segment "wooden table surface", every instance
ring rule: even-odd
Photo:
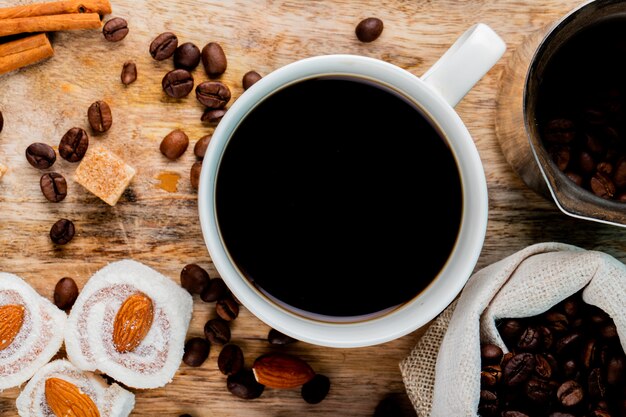
[[[301,1],[113,0],[114,15],[128,19],[131,34],[119,44],[107,43],[98,31],[55,34],[53,40],[56,56],[46,63],[0,77],[0,106],[5,118],[5,129],[0,135],[0,161],[9,166],[9,172],[0,182],[0,270],[20,275],[46,297],[51,297],[54,285],[62,276],[72,276],[81,288],[92,273],[109,262],[129,257],[145,263],[176,280],[184,264],[195,262],[207,268],[213,277],[218,276],[203,242],[198,221],[196,194],[189,184],[189,170],[195,158],[191,149],[177,162],[166,161],[157,148],[163,136],[174,128],[185,129],[193,142],[213,129],[200,123],[201,107],[192,95],[179,101],[166,98],[159,85],[163,74],[172,67],[171,61],[156,62],[148,55],[148,46],[154,35],[167,30],[177,33],[181,42],[190,41],[201,47],[210,40],[222,43],[230,62],[223,80],[232,88],[234,99],[241,94],[240,77],[251,68],[265,74],[295,60],[319,54],[348,53],[372,56],[395,64],[420,76],[469,25],[484,21],[503,37],[509,48],[503,60],[456,107],[477,144],[486,171],[489,190],[489,225],[478,269],[528,245],[545,241],[560,241],[607,252],[626,261],[626,238],[620,228],[571,219],[528,189],[508,166],[500,151],[494,129],[494,112],[500,77],[506,60],[524,36],[544,27],[577,5],[579,0],[443,0]],[[225,379],[216,368],[217,347],[200,369],[182,365],[173,382],[163,389],[137,392],[136,416],[177,416],[185,412],[197,416],[370,416],[378,402],[387,394],[404,392],[397,362],[407,354],[424,330],[419,330],[396,341],[374,347],[345,350],[318,347],[299,342],[288,350],[309,360],[313,367],[333,380],[329,398],[315,407],[301,401],[298,390],[267,390],[261,399],[248,402],[232,397],[225,388]],[[103,98],[113,107],[114,127],[105,135],[92,137],[92,141],[110,148],[138,170],[137,176],[116,207],[109,207],[71,180],[75,166],[59,159],[54,168],[69,179],[69,196],[60,204],[47,203],[39,189],[40,173],[25,162],[24,151],[31,142],[40,141],[56,145],[65,131],[74,126],[87,127],[86,112],[90,102]],[[265,339],[269,328],[244,309],[233,325],[233,341],[242,346],[249,362],[270,349]],[[354,27],[363,17],[378,16],[386,22],[382,37],[370,44],[361,44],[354,37]],[[47,236],[51,224],[62,216],[73,220],[78,231],[74,240],[65,247],[54,247]],[[196,299],[189,337],[201,335],[204,322],[215,314],[213,306]],[[133,58],[139,67],[139,81],[126,88],[119,82],[121,64]],[[19,390],[13,389],[0,393],[0,416],[17,416],[14,403]],[[157,178],[164,173],[170,179],[179,177],[175,193],[164,190]],[[197,82],[207,78],[200,67],[194,73]],[[0,6],[14,5],[16,0],[0,0]]]

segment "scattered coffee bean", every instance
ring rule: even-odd
[[[239,305],[230,297],[226,298],[218,301],[216,305],[216,311],[217,315],[226,321],[231,321],[237,318],[239,313]]]
[[[79,292],[78,288],[75,282],[72,278],[64,277],[56,284],[53,297],[55,305],[62,310],[67,310],[71,309],[75,302],[78,296]]]
[[[252,85],[259,81],[262,77],[258,72],[254,71],[247,71],[242,78],[242,85],[244,90],[245,90],[249,89]]]
[[[543,379],[532,377],[527,383],[524,388],[524,392],[526,396],[532,403],[537,404],[543,405],[547,404],[550,400],[552,392],[549,382]]]
[[[166,32],[157,36],[152,42],[149,49],[151,55],[155,60],[160,61],[164,60],[171,57],[175,52],[175,51],[178,46],[178,39],[176,35],[170,32]]]
[[[180,276],[181,286],[187,290],[191,294],[200,294],[207,286],[209,284],[210,278],[207,272],[202,268],[196,264],[187,264],[182,270]]]
[[[324,400],[328,394],[330,387],[330,379],[325,376],[320,374],[316,374],[311,380],[303,385],[301,389],[301,396],[307,403],[312,404],[317,404]]]
[[[181,68],[190,71],[194,69],[198,66],[201,57],[201,53],[199,49],[194,43],[186,42],[177,47],[174,54],[174,64],[175,68]]]
[[[558,388],[557,393],[557,397],[561,404],[566,407],[573,407],[577,405],[582,401],[583,397],[583,392],[582,387],[575,381],[571,380],[565,382]]]
[[[244,358],[243,353],[240,347],[233,344],[229,344],[223,347],[218,357],[218,367],[221,373],[225,375],[234,375],[239,373],[243,369],[244,363]]]
[[[54,172],[43,174],[40,180],[40,187],[43,194],[48,201],[53,202],[59,202],[65,199],[67,195],[67,184],[65,178],[61,174]]]
[[[209,143],[211,139],[212,135],[205,135],[197,141],[194,147],[194,153],[197,158],[203,159],[206,153]]]
[[[89,138],[85,130],[81,128],[76,127],[70,129],[62,138],[59,145],[59,153],[61,157],[70,162],[76,162],[81,161],[87,151],[89,144]]]
[[[215,109],[221,109],[227,104],[231,97],[231,93],[228,87],[223,83],[216,81],[208,81],[200,84],[196,87],[196,99],[202,104],[207,107]]]
[[[103,29],[103,34],[106,40],[112,42],[116,42],[120,41],[126,37],[129,31],[127,21],[122,18],[116,17],[109,20],[104,24]]]
[[[227,388],[230,393],[240,398],[250,400],[258,398],[262,395],[265,387],[257,382],[252,371],[252,370],[245,369],[237,374],[228,376],[227,381]]]
[[[202,50],[202,59],[203,65],[208,76],[212,78],[216,77],[224,73],[227,67],[227,60],[224,52],[221,46],[218,43],[212,42],[204,46]]]
[[[217,109],[207,108],[203,113],[202,118],[201,116],[201,121],[210,123],[211,124],[218,124],[226,113],[226,109]]]
[[[160,150],[162,154],[166,157],[171,160],[175,160],[182,156],[187,149],[189,144],[189,140],[187,135],[183,131],[179,130],[175,130],[166,135],[160,145]]]
[[[210,350],[210,343],[206,340],[202,338],[197,337],[191,339],[186,342],[184,350],[183,362],[188,365],[194,367],[198,367],[202,365],[208,357]]]
[[[89,107],[88,112],[88,120],[92,129],[96,132],[102,133],[107,131],[111,128],[112,122],[112,115],[110,107],[105,101],[96,101]]]
[[[193,90],[194,82],[193,76],[187,70],[181,69],[177,69],[167,73],[162,80],[162,87],[164,92],[170,97],[178,99],[185,97]]]
[[[533,355],[529,353],[522,353],[514,356],[509,360],[503,370],[503,379],[505,384],[511,387],[519,385],[527,381],[534,370],[535,366],[535,359]]]
[[[191,184],[194,189],[198,189],[199,187],[200,178],[202,167],[202,161],[196,161],[192,166],[190,172],[190,180]]]
[[[64,245],[68,243],[73,239],[75,232],[75,228],[73,222],[67,219],[60,219],[51,227],[49,235],[52,242],[58,245]]]
[[[282,333],[275,329],[271,329],[268,334],[267,340],[270,344],[279,346],[282,345],[286,345],[297,342],[297,340],[287,335]]]
[[[136,81],[137,77],[137,69],[136,64],[132,61],[126,61],[123,65],[121,76],[121,82],[125,85],[129,85]]]
[[[4,124],[4,120],[2,112],[0,110],[0,133],[2,132]]]
[[[496,364],[488,365],[484,366],[481,372],[481,386],[485,389],[489,389],[494,387],[500,382],[502,374],[501,366]]]
[[[216,318],[210,320],[205,324],[204,329],[205,338],[213,344],[225,345],[229,342],[231,337],[231,333],[229,325],[226,321],[220,318]]]
[[[229,292],[228,288],[222,278],[217,277],[211,280],[207,286],[204,290],[201,295],[201,299],[206,302],[214,302],[225,298],[228,296]]]
[[[535,364],[535,374],[542,378],[544,380],[549,380],[552,375],[552,366],[549,361],[545,356],[541,354],[537,354],[535,357],[536,366]]]
[[[40,169],[48,169],[55,163],[56,159],[56,154],[53,148],[46,144],[42,143],[34,143],[29,145],[25,152],[26,160],[34,167]]]
[[[518,342],[517,347],[521,350],[530,352],[537,351],[541,345],[541,337],[539,331],[535,328],[529,325],[522,333]]]
[[[356,26],[355,33],[358,39],[362,42],[368,43],[373,41],[377,39],[381,34],[384,28],[383,21],[377,18],[370,17],[363,20]]]

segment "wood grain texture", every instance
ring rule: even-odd
[[[114,15],[127,18],[131,33],[120,43],[105,42],[100,31],[58,33],[52,38],[56,57],[42,64],[0,77],[0,105],[6,124],[0,136],[0,159],[10,170],[0,182],[0,270],[19,274],[44,296],[51,297],[54,285],[62,276],[73,276],[81,288],[91,274],[109,262],[125,258],[140,260],[176,280],[184,264],[197,262],[217,276],[203,242],[198,222],[196,194],[189,185],[189,170],[195,159],[190,149],[178,162],[167,161],[157,150],[162,137],[177,127],[185,130],[193,142],[213,130],[200,122],[202,109],[193,96],[180,100],[169,99],[161,92],[160,79],[172,66],[171,61],[157,62],[150,58],[147,47],[155,35],[168,29],[201,47],[210,40],[222,43],[230,64],[222,80],[230,86],[235,98],[241,94],[241,75],[252,69],[264,74],[295,60],[319,54],[350,53],[375,57],[396,64],[418,75],[424,73],[469,25],[481,21],[493,27],[510,46],[505,58],[456,106],[477,144],[486,171],[490,196],[488,232],[477,268],[483,267],[532,243],[555,240],[605,251],[626,261],[626,240],[621,229],[572,219],[561,214],[552,203],[530,191],[507,164],[495,135],[496,96],[505,62],[523,38],[554,21],[578,4],[578,0],[529,1],[513,0],[365,0],[305,1],[113,0]],[[175,416],[187,412],[195,416],[370,416],[379,400],[390,392],[403,392],[398,364],[419,338],[421,330],[393,342],[370,348],[344,350],[321,348],[298,342],[287,350],[309,360],[314,369],[331,377],[332,387],[329,397],[316,407],[302,402],[298,390],[267,390],[259,400],[247,402],[232,397],[225,389],[225,379],[216,368],[217,347],[202,368],[181,367],[173,383],[162,389],[137,392],[136,416]],[[113,108],[113,128],[104,135],[91,137],[125,159],[139,173],[116,207],[109,207],[71,180],[75,165],[59,159],[53,168],[68,177],[69,197],[59,205],[46,202],[39,189],[39,173],[24,160],[24,149],[35,140],[57,145],[62,135],[73,126],[87,127],[87,107],[97,99],[105,99]],[[233,341],[242,346],[249,366],[257,355],[271,351],[265,340],[268,328],[244,309],[233,325]],[[367,16],[377,16],[386,23],[382,37],[370,44],[359,44],[354,35],[354,25]],[[65,247],[54,247],[47,236],[50,226],[60,217],[72,218],[78,231],[74,241]],[[199,336],[207,319],[214,316],[213,305],[196,300],[189,337]],[[125,88],[119,80],[122,63],[130,58],[136,61],[139,73],[137,82]],[[14,417],[17,388],[0,393],[0,416]],[[157,187],[162,171],[180,175],[176,192],[170,193]],[[200,67],[194,73],[197,82],[207,79]],[[16,0],[0,0],[0,6],[14,6]],[[259,132],[259,140],[272,132]]]

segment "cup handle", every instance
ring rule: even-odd
[[[468,29],[421,78],[425,82],[431,86],[453,107],[459,102],[480,79],[485,75],[504,53],[506,49],[506,44],[489,26],[479,23]]]

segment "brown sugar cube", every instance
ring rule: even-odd
[[[0,163],[0,179],[2,179],[2,178],[8,170],[8,167]]]
[[[75,179],[79,184],[111,206],[115,205],[129,184],[135,174],[135,170],[116,155],[102,148],[95,148],[88,151],[75,172]]]

